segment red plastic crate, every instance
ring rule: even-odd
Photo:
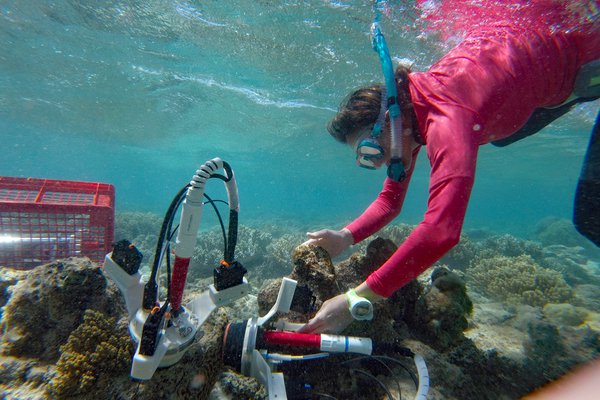
[[[114,235],[114,212],[115,190],[112,184],[29,178],[0,177],[0,265],[21,269],[28,269],[54,260],[72,256],[86,256],[100,264],[111,249]]]

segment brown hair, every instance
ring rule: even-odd
[[[359,130],[370,126],[374,124],[379,116],[381,103],[382,84],[378,84],[360,88],[350,94],[342,101],[338,112],[328,124],[327,129],[332,136],[337,140],[343,143],[347,143],[347,136]],[[418,129],[412,109],[412,104],[408,87],[408,76],[411,71],[407,66],[399,65],[395,72],[399,102],[403,115],[407,120],[412,122],[414,129]]]

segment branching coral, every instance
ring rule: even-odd
[[[454,247],[445,255],[441,258],[440,263],[441,263],[455,269],[463,271],[467,269],[472,259],[475,258],[480,249],[468,236],[462,234],[459,243]]]
[[[373,235],[371,239],[379,238],[391,240],[396,247],[400,246],[410,234],[414,230],[415,226],[402,223],[399,224],[389,225],[380,230],[376,235]],[[353,246],[338,257],[345,259],[356,253],[361,254],[365,254],[370,241],[371,240],[363,240],[363,241]]]
[[[286,276],[292,269],[292,250],[305,239],[300,233],[284,233],[281,229],[275,234],[265,230],[241,225],[238,230],[237,244],[235,254],[235,258],[247,269],[255,280],[258,276],[262,279]],[[212,274],[212,269],[216,267],[223,256],[223,239],[220,230],[212,230],[199,235],[190,270],[190,279],[194,279]]]
[[[303,235],[299,234],[285,234],[273,240],[267,247],[266,264],[261,278],[281,277],[290,273],[292,269],[292,254],[295,248],[305,239]]]
[[[264,263],[267,252],[267,247],[273,240],[272,236],[267,232],[241,225],[238,228],[237,245],[235,251],[235,258],[241,262],[249,270]],[[190,271],[192,279],[197,276],[204,276],[217,266],[224,255],[223,237],[220,230],[210,230],[212,231],[202,233],[198,238],[197,244],[192,258],[193,262]]]
[[[513,304],[528,304],[534,306],[542,306],[549,302],[556,303],[569,302],[573,296],[573,292],[558,272],[541,268],[529,255],[521,255],[516,257],[496,256],[489,258],[481,258],[475,261],[467,271],[467,276],[471,284],[488,295],[497,299],[506,301]]]
[[[511,235],[503,235],[493,236],[484,240],[480,245],[482,249],[476,258],[486,258],[497,255],[512,257],[523,255],[530,255],[535,261],[540,260],[543,256],[543,251],[540,244],[532,241],[524,240],[519,239]]]
[[[79,393],[88,392],[101,374],[114,375],[126,372],[130,362],[132,353],[132,347],[128,332],[124,329],[120,332],[115,332],[115,318],[108,317],[101,312],[89,309],[85,311],[83,323],[71,333],[68,340],[61,348],[62,353],[56,367],[56,375],[51,382],[50,387],[51,392],[58,397],[75,395]]]
[[[139,236],[144,236],[150,234],[158,234],[162,224],[162,217],[154,213],[136,212],[120,212],[115,215],[115,239],[117,240],[126,239],[131,241]]]
[[[402,224],[390,225],[381,230],[379,236],[390,239],[398,246],[403,243],[414,229],[416,227],[411,225],[400,223]]]

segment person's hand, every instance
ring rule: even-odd
[[[347,298],[345,294],[341,294],[324,302],[321,308],[313,318],[297,332],[310,333],[324,333],[337,334],[344,330],[353,320],[353,318],[350,312]]]
[[[352,233],[347,229],[345,228],[338,231],[327,229],[320,230],[316,232],[308,232],[306,236],[310,239],[303,243],[304,244],[319,246],[325,249],[329,254],[331,258],[334,258],[353,244],[353,238]]]

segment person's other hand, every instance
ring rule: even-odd
[[[349,310],[348,300],[345,294],[341,294],[324,302],[321,308],[313,318],[297,332],[310,333],[324,333],[337,334],[344,330],[353,320]]]
[[[304,244],[319,246],[325,249],[329,254],[331,258],[334,258],[353,244],[353,237],[351,232],[348,229],[344,228],[338,231],[327,229],[320,230],[315,232],[308,232],[307,235],[308,239]]]

